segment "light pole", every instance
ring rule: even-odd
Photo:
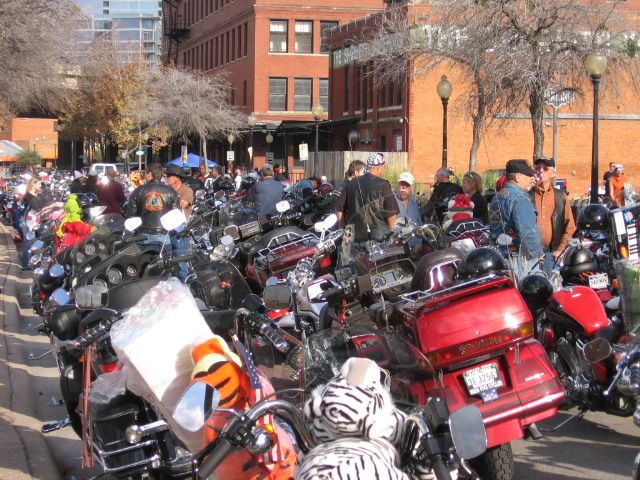
[[[311,111],[313,116],[315,120],[315,153],[317,154],[319,150],[318,146],[319,142],[319,122],[322,117],[324,113],[323,107],[320,103],[319,98],[316,103],[312,107]]]
[[[257,117],[256,117],[254,112],[252,112],[249,116],[247,121],[250,129],[250,143],[249,152],[250,166],[252,166],[253,148],[253,130],[257,123]]]
[[[54,170],[57,170],[57,163],[58,155],[57,150],[58,144],[56,143],[54,143]]]
[[[594,204],[598,202],[598,124],[599,114],[598,110],[599,100],[599,89],[600,79],[607,66],[607,61],[606,56],[597,51],[593,51],[586,56],[585,61],[585,66],[592,80],[594,92],[593,117],[592,155],[591,176],[591,182],[590,203]]]
[[[274,139],[273,135],[270,132],[266,134],[265,140],[268,145],[268,151],[271,152],[271,144],[273,143]]]
[[[442,160],[442,167],[447,167],[447,150],[448,146],[447,131],[447,112],[448,102],[453,90],[452,84],[447,79],[446,75],[442,75],[441,79],[437,86],[437,92],[442,101],[443,107],[443,137]]]
[[[229,133],[227,137],[227,139],[229,143],[229,151],[227,157],[227,167],[228,169],[232,169],[234,160],[235,158],[233,148],[233,144],[235,140],[235,136],[231,133]]]

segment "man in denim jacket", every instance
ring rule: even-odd
[[[512,237],[513,243],[507,247],[511,250],[516,250],[532,259],[537,259],[542,253],[540,232],[536,220],[536,213],[528,193],[534,182],[536,171],[527,164],[526,160],[509,160],[506,166],[507,183],[492,199],[489,210],[489,222],[492,236],[502,247],[506,246],[505,238]]]

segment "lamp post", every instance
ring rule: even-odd
[[[594,92],[593,117],[592,155],[591,176],[591,180],[590,203],[594,204],[598,202],[598,123],[599,115],[598,111],[599,99],[599,89],[600,79],[607,66],[607,61],[606,56],[597,51],[593,51],[586,56],[585,61],[585,66],[592,80]]]
[[[319,142],[319,122],[322,117],[324,113],[323,107],[320,103],[319,98],[316,103],[312,107],[311,112],[315,120],[315,153],[317,154],[319,150],[318,146]]]
[[[56,143],[54,143],[54,170],[57,170],[57,163],[58,155],[57,150],[58,144]]]
[[[265,138],[266,143],[268,144],[268,149],[270,153],[271,151],[271,144],[273,143],[274,139],[273,135],[269,132],[268,132]]]
[[[250,130],[250,141],[249,154],[250,164],[252,164],[253,150],[253,130],[257,123],[257,117],[256,117],[254,112],[252,112],[249,116],[247,120]]]
[[[233,148],[233,144],[235,140],[235,136],[231,133],[229,133],[227,137],[227,139],[229,143],[229,151],[227,157],[227,168],[232,169],[233,163],[235,158]]]
[[[448,101],[452,93],[453,86],[447,79],[446,75],[442,75],[441,79],[437,86],[437,92],[442,101],[443,107],[443,137],[442,160],[442,167],[447,167],[447,150],[448,146],[447,131],[447,113]]]

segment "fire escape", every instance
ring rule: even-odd
[[[180,0],[163,0],[163,33],[166,40],[166,55],[164,61],[165,65],[177,65],[178,61],[179,47],[181,42],[188,38],[189,34],[189,29],[186,24],[186,20],[178,14]]]

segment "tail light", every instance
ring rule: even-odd
[[[319,267],[323,268],[325,267],[329,267],[331,264],[331,260],[330,256],[328,256],[321,258],[319,261]]]
[[[486,350],[492,350],[501,345],[505,345],[516,340],[527,338],[533,336],[534,331],[533,322],[527,322],[522,324],[472,341],[467,343],[455,345],[439,351],[429,353],[426,356],[430,363],[435,366],[445,363],[450,363],[458,359],[468,359],[468,355],[478,356],[479,353]]]
[[[109,373],[115,371],[117,366],[117,362],[112,362],[114,363],[100,364],[99,363],[98,368],[102,374]]]
[[[620,249],[620,254],[622,258],[626,259],[629,258],[629,253],[627,247],[626,247],[623,245],[621,245],[619,251]]]

